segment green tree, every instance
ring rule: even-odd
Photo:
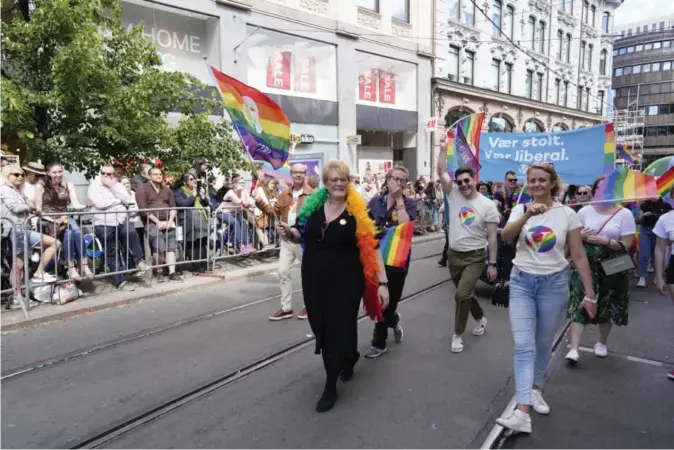
[[[3,0],[3,13],[14,5],[21,12],[6,20],[2,29],[3,62],[1,83],[2,95],[1,107],[3,132],[17,135],[26,146],[30,158],[46,162],[57,161],[70,170],[77,170],[94,175],[101,164],[114,160],[125,161],[160,157],[172,172],[181,172],[190,158],[203,155],[225,172],[245,166],[238,140],[233,138],[229,124],[209,121],[206,117],[221,106],[218,98],[201,98],[198,91],[205,87],[191,76],[180,72],[165,72],[155,46],[142,35],[142,24],[128,30],[121,24],[121,0],[41,0],[30,14],[19,1],[9,2]],[[174,130],[166,120],[167,114],[174,110],[186,116]]]

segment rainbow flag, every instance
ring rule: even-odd
[[[659,195],[664,196],[670,192],[674,186],[674,167],[670,167],[664,174],[657,179],[656,183]]]
[[[628,145],[616,145],[616,156],[624,160],[626,163],[631,165],[635,163],[637,159],[635,155],[631,151]]]
[[[456,124],[456,129],[447,131],[448,142],[447,155],[447,169],[450,176],[453,176],[454,171],[459,168],[470,167],[477,173],[481,167],[479,163],[479,155],[480,135],[485,115],[484,113],[477,113],[465,117],[459,120]]]
[[[635,200],[642,200],[658,197],[658,189],[654,176],[646,175],[640,172],[630,171],[627,167],[623,167],[613,170],[603,181],[594,196],[594,201],[612,201]]]
[[[281,181],[286,182],[292,182],[291,167],[290,162],[286,161],[283,166],[278,169],[274,170],[270,165],[266,164],[263,165],[262,170],[266,175],[276,178]]]
[[[526,183],[525,183],[522,188],[522,189],[519,194],[517,202],[519,204],[527,204],[532,202],[533,200],[528,190]]]
[[[387,266],[402,268],[406,266],[411,248],[415,222],[410,220],[410,222],[386,229],[384,236],[380,239],[379,244],[384,264]]]
[[[614,124],[610,122],[605,125],[605,133],[604,156],[604,173],[608,173],[614,170],[615,165],[616,149],[616,145]]]
[[[290,144],[290,122],[279,106],[267,96],[255,89],[242,83],[235,79],[224,74],[213,67],[209,66],[214,79],[221,94],[234,127],[241,139],[244,148],[254,160],[269,162],[276,169],[281,168],[288,159]]]

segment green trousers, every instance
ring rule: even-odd
[[[465,252],[459,252],[449,249],[448,256],[448,263],[450,275],[456,288],[455,299],[455,313],[454,334],[460,336],[465,332],[469,311],[475,320],[479,320],[484,317],[484,313],[475,295],[475,288],[485,267],[486,250],[482,249]]]

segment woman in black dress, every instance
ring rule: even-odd
[[[282,237],[305,244],[301,270],[303,292],[310,324],[316,339],[316,354],[322,354],[327,378],[324,391],[316,406],[318,412],[329,411],[334,405],[337,398],[336,384],[338,377],[347,382],[353,375],[353,368],[360,356],[357,350],[357,319],[360,302],[363,298],[368,315],[381,318],[381,312],[388,305],[388,291],[386,275],[381,255],[376,248],[374,224],[367,215],[365,202],[350,182],[349,169],[342,161],[330,161],[323,169],[322,176],[325,187],[317,191],[306,200],[298,216],[297,224],[291,227],[281,222],[277,223],[277,228]]]

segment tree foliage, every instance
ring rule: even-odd
[[[40,159],[45,162],[58,161],[68,169],[95,174],[101,164],[115,160],[152,159],[159,156],[172,172],[181,172],[195,157],[205,157],[225,172],[245,166],[240,143],[233,137],[230,125],[224,121],[214,122],[207,117],[220,106],[220,99],[199,97],[199,92],[204,86],[191,76],[180,72],[165,72],[155,46],[142,35],[142,24],[128,29],[122,25],[120,0],[41,0],[29,16],[19,13],[3,24],[2,43],[4,60],[1,81],[2,97],[1,106],[3,133],[16,134],[25,145],[31,159]],[[185,115],[177,127],[171,127],[166,118],[170,112],[180,112]]]

